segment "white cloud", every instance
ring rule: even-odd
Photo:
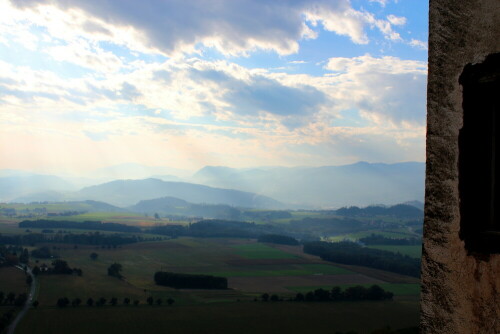
[[[398,40],[399,36],[390,26],[401,24],[402,18],[391,16],[392,22],[375,18],[373,14],[353,9],[348,0],[329,1],[321,0],[305,0],[283,1],[225,0],[210,3],[210,6],[202,6],[198,0],[185,0],[181,2],[148,0],[139,1],[128,0],[105,2],[97,0],[74,0],[62,1],[48,0],[44,2],[33,0],[10,1],[18,10],[9,7],[9,13],[18,18],[46,28],[51,36],[71,43],[82,37],[92,41],[105,41],[124,46],[137,51],[151,53],[161,53],[170,56],[200,51],[200,45],[214,48],[226,55],[242,55],[257,49],[274,51],[281,55],[298,53],[300,39],[316,38],[318,33],[307,25],[315,27],[320,23],[324,29],[349,38],[355,43],[362,44],[367,43],[366,26],[379,29],[389,39]]]
[[[407,20],[406,17],[399,17],[391,14],[387,16],[387,20],[392,24],[397,26],[401,26],[406,24]]]
[[[352,58],[330,58],[325,68],[334,72],[331,78],[335,86],[335,92],[333,96],[347,106],[351,103],[357,106],[364,116],[374,122],[381,124],[388,121],[399,124],[407,123],[424,124],[425,120],[425,93],[427,66],[425,62],[409,60],[403,60],[396,57],[385,56],[380,58],[376,58],[369,55]]]
[[[422,50],[426,50],[428,49],[428,45],[427,42],[421,41],[422,40],[412,39],[409,43],[411,46]]]

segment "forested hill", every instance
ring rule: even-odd
[[[193,203],[216,204],[224,204],[233,206],[253,208],[282,208],[283,204],[271,198],[252,193],[235,190],[217,188],[196,184],[181,182],[168,182],[157,179],[150,178],[142,180],[119,180],[84,188],[72,195],[79,199],[103,201],[118,206],[128,206],[133,205],[142,200],[146,200],[164,197],[173,197]]]
[[[308,206],[313,207],[338,207],[350,205],[367,206],[375,203],[392,204],[417,200],[422,202],[424,195],[425,162],[408,162],[391,164],[359,162],[354,164],[339,166],[309,167],[267,167],[247,169],[238,169],[221,166],[207,166],[198,171],[193,177],[193,181],[211,186],[235,189],[263,194],[285,203],[295,204],[300,207]]]

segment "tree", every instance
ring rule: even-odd
[[[123,304],[125,305],[129,305],[130,303],[130,299],[126,297],[125,299],[124,297]]]
[[[160,218],[158,214],[159,213],[154,213],[154,218],[157,220],[161,219]]]
[[[159,298],[156,300],[156,303],[159,307],[161,305],[163,301],[161,300],[163,299]]]
[[[304,301],[305,298],[303,294],[301,293],[297,293],[295,299],[295,301]]]
[[[70,302],[68,298],[66,297],[62,297],[64,298],[59,298],[57,302],[57,306],[61,308],[63,308],[67,306]]]
[[[120,272],[122,271],[122,265],[118,263],[114,263],[108,267],[108,275],[111,276],[119,278],[122,278],[122,276]]]
[[[7,295],[6,300],[6,301],[8,304],[12,304],[14,301],[16,297],[16,295],[12,292],[11,292]]]
[[[97,306],[101,306],[105,305],[107,301],[106,298],[103,297],[99,298],[99,299],[96,304]]]
[[[134,300],[134,306],[138,306],[140,302],[139,300]]]
[[[19,307],[23,306],[26,302],[27,301],[27,297],[26,293],[21,293],[23,294],[19,294],[15,300],[14,303],[15,306]]]
[[[306,301],[314,301],[314,293],[311,291],[310,291],[306,293],[305,298]]]
[[[267,293],[265,293],[261,295],[261,297],[262,301],[267,302],[269,299],[269,294]]]
[[[171,305],[176,301],[174,299],[170,298],[167,299],[167,304],[170,305]]]
[[[26,264],[29,262],[29,253],[27,249],[25,248],[24,248],[19,258],[19,262]]]
[[[79,298],[75,298],[71,303],[73,307],[79,306],[81,304],[82,300]]]
[[[88,298],[87,302],[86,303],[89,307],[93,306],[94,302],[95,301],[91,298]]]
[[[53,269],[53,273],[58,274],[70,274],[74,271],[67,265],[69,264],[65,261],[59,259],[52,262]]]
[[[270,301],[276,302],[277,301],[279,301],[279,299],[278,295],[274,294],[272,296],[271,294]]]
[[[331,300],[336,301],[338,301],[342,299],[343,295],[340,287],[338,286],[334,286],[336,287],[333,287],[330,293],[330,296]]]
[[[118,302],[118,299],[116,297],[112,297],[110,301],[110,303],[112,306],[116,306]]]
[[[98,254],[94,252],[93,251],[90,255],[90,259],[93,260],[97,260],[98,256]]]
[[[148,299],[146,300],[149,305],[152,305],[154,301],[153,297],[149,296],[151,297],[146,298]]]

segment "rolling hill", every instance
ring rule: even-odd
[[[201,169],[191,178],[195,182],[211,186],[238,189],[245,191],[253,192],[274,198],[282,202],[300,206],[337,208],[342,206],[382,204],[390,205],[408,201],[423,200],[424,192],[425,163],[410,162],[390,164],[359,162],[354,164],[341,166],[307,167],[275,167],[248,169],[235,169],[226,167],[208,166]]]

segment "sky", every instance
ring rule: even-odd
[[[425,161],[425,135],[428,15],[428,1],[420,0],[120,0],[0,0],[0,169],[15,169],[47,173],[85,174],[102,167],[127,163],[195,170],[207,165],[220,165],[238,168],[265,166],[317,166],[350,164],[358,161],[379,162]]]

